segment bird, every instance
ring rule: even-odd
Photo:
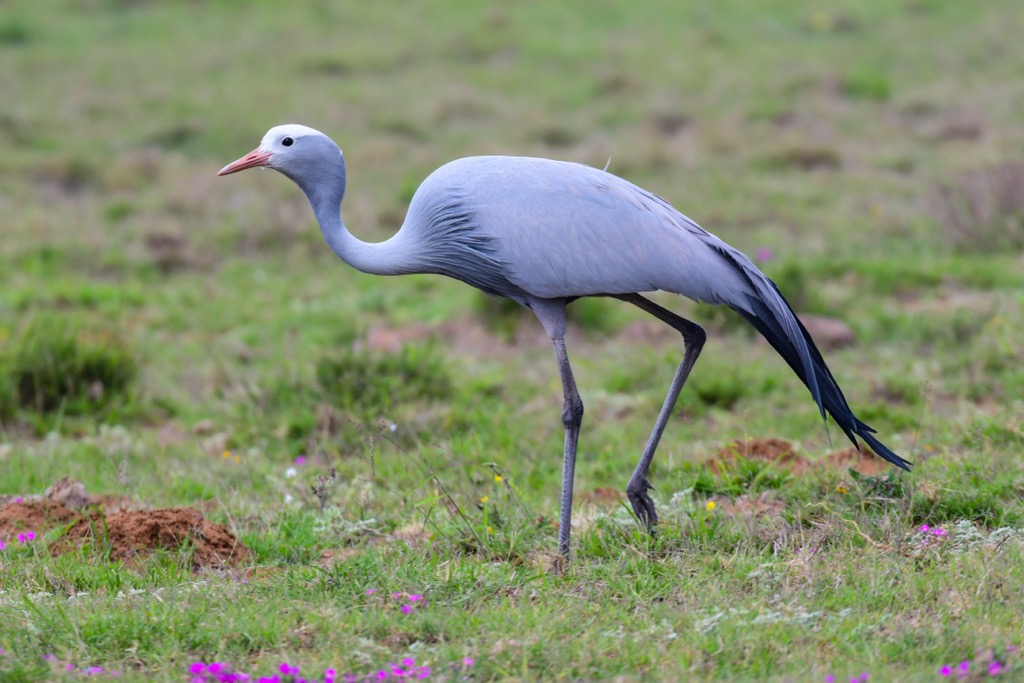
[[[824,420],[827,412],[858,449],[860,439],[884,460],[907,471],[912,465],[878,440],[875,430],[857,418],[811,337],[776,285],[742,253],[702,227],[660,197],[612,173],[579,163],[523,156],[478,156],[456,159],[431,172],[414,193],[401,229],[383,242],[367,243],[350,234],[340,215],[346,187],[346,166],[341,148],[327,135],[300,124],[271,127],[255,150],[220,169],[221,176],[256,167],[274,169],[295,182],[307,197],[326,243],[341,260],[363,273],[388,276],[419,273],[445,275],[498,297],[506,297],[530,309],[550,338],[562,385],[563,467],[558,538],[558,556],[569,558],[574,472],[584,407],[575,381],[565,341],[567,305],[582,297],[609,297],[631,304],[678,331],[683,341],[682,357],[650,435],[625,490],[633,511],[649,533],[655,534],[658,519],[648,478],[652,460],[680,393],[706,341],[704,328],[643,296],[656,291],[672,292],[696,301],[728,306],[753,326],[781,356],[808,389]]]

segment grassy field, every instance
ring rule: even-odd
[[[1024,669],[1024,135],[1024,11],[1016,0],[801,3],[791,1],[520,3],[147,2],[6,0],[0,16],[0,680],[72,680],[84,675],[148,681],[229,680],[196,664],[220,662],[255,679],[368,680],[423,676],[436,680],[626,680],[893,681],[1016,679]],[[349,163],[345,221],[362,239],[382,240],[398,227],[417,183],[442,162],[474,153],[534,154],[598,165],[652,190],[755,259],[803,315],[850,326],[823,352],[856,412],[916,467],[907,475],[835,454],[848,446],[774,351],[733,314],[666,295],[655,299],[708,327],[709,339],[651,470],[663,522],[656,540],[643,534],[621,496],[683,350],[676,335],[627,305],[599,299],[574,303],[569,344],[586,410],[577,469],[573,560],[559,572],[554,558],[562,441],[560,384],[547,337],[533,318],[442,277],[372,278],[341,265],[325,246],[299,189],[273,172],[216,178],[217,169],[252,149],[272,124],[302,122],[336,138]],[[204,536],[126,558],[115,549],[115,509],[191,508],[230,531],[247,550],[223,565],[203,555]],[[68,476],[102,507],[83,541],[67,519],[33,525],[45,489]],[[730,456],[730,444],[752,440],[755,453]],[[785,440],[797,455],[779,457],[768,439]]]

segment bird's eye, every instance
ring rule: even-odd
[[[291,137],[284,137],[281,142],[282,146],[289,147],[294,143],[294,139]]]

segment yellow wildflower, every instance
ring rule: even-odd
[[[708,511],[712,511],[715,509],[716,505],[714,501],[713,500],[709,500],[706,504],[706,508]]]

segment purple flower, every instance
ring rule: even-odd
[[[104,668],[99,666],[90,666],[83,670],[82,675],[89,676],[94,675],[98,675],[104,673]]]
[[[73,664],[69,663],[65,664],[64,669],[69,672],[74,670],[75,668]]]
[[[931,527],[926,524],[924,524],[919,527],[919,532],[925,533],[929,531]]]
[[[375,594],[377,591],[377,589],[372,587],[365,590],[365,593],[367,596]]]
[[[343,677],[343,683],[356,683],[357,679],[356,675],[351,673],[346,673]]]
[[[772,249],[765,247],[761,247],[755,252],[755,256],[756,260],[764,262],[769,261],[774,257],[774,253]]]
[[[970,661],[966,660],[959,663],[959,670],[963,673],[968,673],[970,666]]]
[[[1016,651],[1016,650],[1015,646],[1011,645],[1010,644],[1007,648],[1008,653],[1012,653]]]
[[[406,605],[402,605],[400,609],[403,614],[408,614],[412,612],[413,608],[411,604],[404,604]]]
[[[32,530],[27,532],[19,533],[17,537],[18,542],[22,543],[26,543],[34,541],[36,537],[35,533]]]
[[[199,661],[191,664],[189,668],[189,672],[193,674],[199,674],[203,673],[206,669],[206,663]]]
[[[299,672],[299,666],[292,666],[286,662],[280,665],[279,669],[283,675],[293,675]]]
[[[376,676],[377,680],[382,680],[386,679],[389,675],[389,673],[385,670],[381,670],[376,673]]]
[[[430,676],[431,670],[428,666],[422,666],[415,670],[416,678],[420,679],[424,679]]]
[[[830,674],[826,676],[826,683],[835,683],[835,676],[831,674]]]
[[[948,665],[944,665],[940,670],[940,675],[944,677],[948,677],[952,675],[952,668]]]
[[[17,496],[14,500],[15,503],[23,503],[24,501],[23,497]]]
[[[2,541],[0,541],[0,551],[4,550],[5,548],[6,547],[4,542]]]
[[[297,466],[301,466],[305,464],[306,460],[307,459],[305,455],[300,455],[295,458],[294,463]]]
[[[988,666],[988,673],[991,677],[997,675],[1002,672],[1002,667],[1001,663],[994,659]]]
[[[411,658],[406,658],[402,660],[401,664],[406,667],[414,667],[415,665],[415,659],[410,657]]]
[[[473,658],[467,657],[463,657],[462,662],[463,666],[469,667],[474,665],[475,661]],[[833,680],[834,682],[834,676],[833,678],[832,676]]]
[[[415,602],[419,601],[423,599],[423,596],[418,594],[413,594],[408,597],[409,602]]]

